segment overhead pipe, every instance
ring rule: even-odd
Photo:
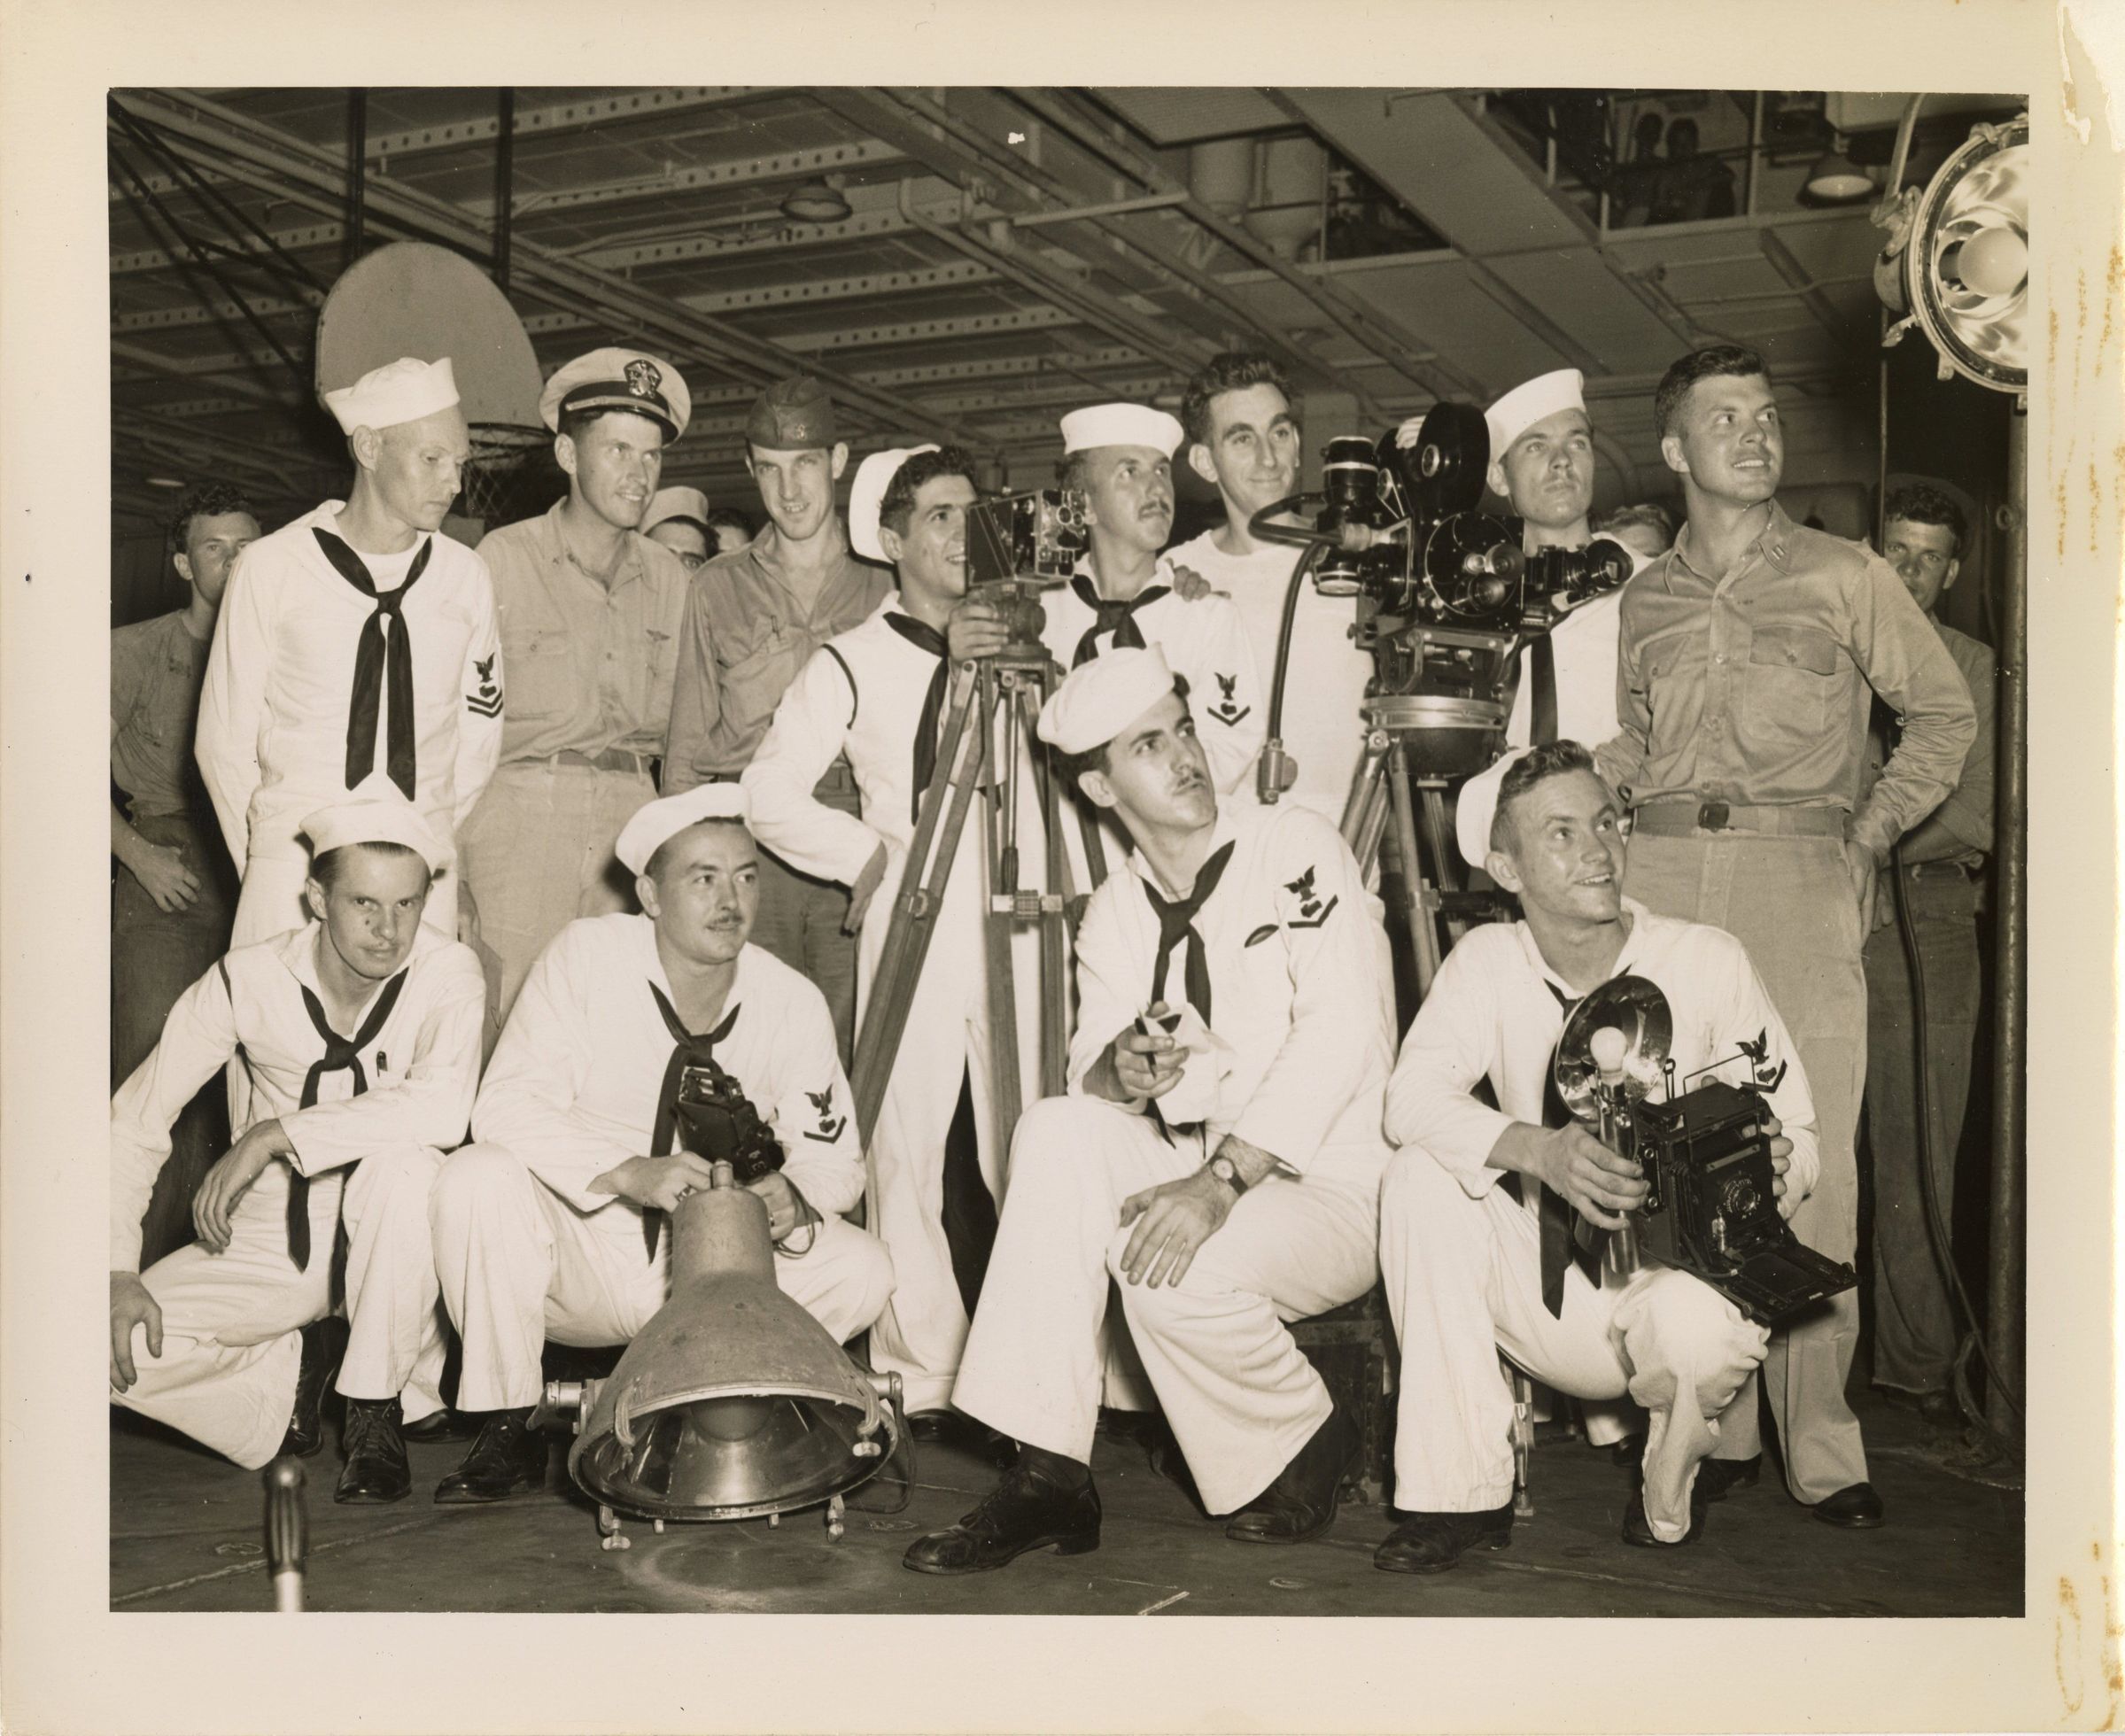
[[[754,337],[603,271],[518,239],[512,249],[523,277],[579,299],[557,304],[577,309],[581,301],[621,314],[625,322],[705,354],[725,370],[762,382],[782,372],[810,372],[835,390],[841,403],[897,430],[916,428],[964,444],[981,445],[980,435],[913,402],[875,391],[859,380],[769,340]],[[136,112],[146,112],[166,131],[203,147],[337,192],[342,177],[322,152],[204,98],[131,94],[128,99]],[[474,223],[446,202],[377,175],[369,182],[370,213],[478,255],[488,252],[488,236]]]
[[[496,285],[506,295],[508,291],[514,204],[513,167],[515,119],[515,89],[505,87],[499,89],[493,258],[492,275]]]
[[[1241,294],[1175,255],[1151,245],[1118,219],[1127,211],[1183,206],[1195,196],[1179,187],[1140,199],[1117,201],[1107,206],[1075,206],[1072,191],[1048,170],[1021,162],[959,117],[918,92],[895,88],[885,94],[915,115],[952,134],[963,150],[974,152],[979,161],[1025,190],[1027,198],[1055,199],[1066,208],[1029,214],[1030,222],[1061,223],[1082,220],[1193,291],[1201,298],[1222,307],[1239,326],[1306,377],[1340,385],[1332,370],[1268,324]]]
[[[1460,397],[1478,400],[1485,396],[1481,384],[1452,365],[1390,317],[1350,298],[1325,274],[1311,277],[1192,194],[1178,208],[1233,251],[1270,272],[1307,298],[1342,331],[1404,377],[1436,397]],[[1182,190],[1161,167],[1120,141],[1105,137],[1098,129],[1040,89],[1013,87],[1008,91],[1013,100],[1153,191]]]
[[[346,198],[345,221],[345,253],[343,268],[352,266],[363,254],[363,227],[366,186],[367,90],[357,87],[348,92]]]

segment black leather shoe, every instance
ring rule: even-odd
[[[1721,1501],[1732,1489],[1753,1486],[1758,1483],[1763,1456],[1760,1452],[1745,1459],[1725,1459],[1708,1457],[1700,1462],[1694,1491],[1707,1501]]]
[[[1703,1491],[1702,1468],[1699,1479],[1691,1494],[1689,1523],[1684,1537],[1672,1542],[1659,1538],[1652,1529],[1644,1507],[1642,1489],[1633,1494],[1625,1513],[1620,1534],[1625,1544],[1648,1548],[1671,1548],[1698,1542],[1704,1533],[1709,1500]]]
[[[1842,1489],[1812,1507],[1813,1516],[1823,1523],[1848,1530],[1875,1529],[1885,1524],[1885,1507],[1881,1498],[1865,1481]]]
[[[1229,1540],[1263,1544],[1297,1544],[1324,1534],[1335,1519],[1341,1484],[1355,1466],[1363,1442],[1358,1426],[1339,1409],[1334,1409],[1275,1481],[1228,1523],[1224,1532]]]
[[[918,1444],[950,1447],[965,1453],[997,1469],[1009,1469],[1018,1460],[1018,1444],[965,1413],[946,1408],[911,1413],[908,1415],[909,1431]]]
[[[335,1491],[334,1501],[344,1504],[386,1504],[404,1499],[411,1490],[411,1476],[400,1426],[399,1399],[368,1400],[348,1398],[342,1438],[345,1461]]]
[[[342,1360],[349,1333],[346,1321],[330,1315],[301,1329],[301,1359],[290,1422],[279,1450],[281,1455],[307,1457],[318,1453],[323,1442],[322,1399]]]
[[[1059,1555],[1073,1555],[1097,1549],[1103,1510],[1097,1493],[1089,1478],[1083,1486],[1072,1492],[1020,1464],[1013,1467],[978,1507],[949,1529],[920,1538],[905,1552],[904,1565],[915,1571],[945,1576],[996,1569],[1031,1550],[1052,1545]]]
[[[418,1422],[401,1424],[401,1436],[409,1444],[430,1444],[472,1440],[477,1434],[478,1425],[476,1419],[453,1407],[446,1407],[422,1417]]]
[[[1439,1574],[1454,1567],[1468,1549],[1477,1546],[1495,1552],[1509,1546],[1513,1520],[1512,1504],[1509,1500],[1493,1510],[1458,1513],[1414,1512],[1377,1548],[1373,1565],[1381,1570],[1419,1575]]]
[[[549,1459],[547,1437],[529,1426],[530,1407],[485,1413],[471,1447],[459,1469],[438,1482],[433,1499],[438,1504],[479,1504],[499,1501],[519,1491],[542,1488]]]

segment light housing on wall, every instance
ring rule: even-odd
[[[2028,125],[2026,114],[2005,125],[1981,124],[1945,161],[1922,192],[1893,190],[1875,218],[1891,235],[1875,269],[1876,288],[1887,306],[1905,316],[1886,335],[1885,343],[1896,343],[1914,323],[1939,354],[1942,378],[1957,373],[1992,390],[2027,391],[2029,311],[2028,257]]]
[[[181,478],[158,474],[146,476],[142,479],[148,486],[168,490],[181,490],[186,485]]]

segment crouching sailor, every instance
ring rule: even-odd
[[[450,847],[381,776],[302,823],[313,852],[305,896],[314,920],[294,931],[230,951],[177,1000],[156,1048],[112,1101],[111,1400],[182,1430],[248,1469],[320,1445],[319,1401],[330,1372],[336,1298],[344,1286],[346,1342],[336,1388],[348,1401],[337,1501],[395,1501],[411,1486],[400,1423],[438,1414],[444,1349],[426,1223],[428,1194],[444,1151],[463,1139],[477,1078],[484,987],[477,956],[423,924],[423,910]],[[201,1084],[227,1064],[244,1067],[254,1117],[203,1181],[193,1207],[198,1239],[139,1273],[140,1224],[177,1114]]]
[[[1761,1088],[1777,1121],[1771,1147],[1780,1213],[1788,1218],[1816,1179],[1814,1109],[1788,1035],[1741,944],[1723,930],[1656,916],[1620,894],[1625,852],[1615,800],[1578,742],[1516,749],[1494,787],[1494,815],[1470,786],[1456,819],[1464,854],[1521,901],[1524,920],[1474,928],[1448,954],[1405,1042],[1387,1097],[1386,1133],[1399,1147],[1381,1194],[1382,1267],[1402,1358],[1395,1452],[1395,1505],[1408,1515],[1375,1554],[1384,1570],[1426,1574],[1450,1569],[1470,1546],[1504,1547],[1512,1527],[1512,1402],[1497,1353],[1563,1392],[1588,1400],[1632,1397],[1649,1413],[1640,1496],[1626,1510],[1623,1540],[1648,1547],[1692,1542],[1702,1533],[1705,1506],[1742,1472],[1709,1455],[1719,1445],[1718,1416],[1765,1354],[1766,1333],[1697,1276],[1649,1264],[1622,1281],[1593,1282],[1572,1259],[1571,1214],[1609,1230],[1648,1196],[1639,1166],[1544,1104],[1567,1011],[1597,985],[1626,972],[1651,980],[1672,1007],[1674,1075],[1682,1080],[1724,1063],[1723,1077]],[[1498,1108],[1473,1094],[1487,1077]]]
[[[562,930],[532,966],[497,1046],[472,1113],[476,1140],[446,1164],[430,1202],[433,1244],[445,1302],[464,1343],[459,1406],[482,1421],[464,1463],[437,1487],[439,1503],[492,1502],[542,1481],[547,1453],[528,1421],[540,1391],[543,1341],[593,1347],[628,1343],[666,1301],[671,1239],[665,1219],[686,1194],[710,1184],[712,1159],[733,1151],[689,1149],[687,1101],[719,1092],[734,1146],[756,1155],[778,1148],[783,1161],[746,1183],[767,1205],[779,1286],[843,1343],[877,1319],[892,1292],[892,1267],[881,1244],[840,1216],[862,1197],[865,1174],[829,1010],[819,989],[749,942],[758,896],[758,864],[742,790],[728,783],[705,785],[642,807],[620,833],[615,852],[632,872],[643,912],[578,918]]]
[[[1088,1468],[1100,1393],[1110,1281],[1117,1281],[1129,1334],[1205,1503],[1237,1542],[1298,1543],[1327,1529],[1360,1439],[1284,1323],[1349,1302],[1376,1282],[1377,1187],[1388,1157],[1380,1122],[1392,1049],[1390,973],[1384,936],[1352,855],[1329,823],[1306,809],[1221,803],[1182,688],[1159,650],[1119,648],[1074,670],[1043,709],[1039,733],[1060,752],[1062,773],[1125,825],[1136,849],[1090,898],[1076,940],[1080,1011],[1067,1095],[1037,1103],[1020,1121],[991,1268],[952,1396],[957,1407],[1020,1443],[1019,1461],[973,1513],[912,1546],[905,1564],[933,1574],[990,1569],[1044,1544],[1073,1554],[1097,1546],[1102,1513]]]

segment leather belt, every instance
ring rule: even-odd
[[[582,766],[601,771],[648,774],[652,762],[650,757],[628,750],[614,748],[594,755],[571,750],[563,750],[551,756],[551,764]]]
[[[1685,836],[1730,832],[1741,834],[1843,837],[1846,818],[1843,810],[1833,808],[1758,807],[1735,805],[1719,802],[1660,802],[1637,808],[1633,814],[1633,832],[1654,835]]]

